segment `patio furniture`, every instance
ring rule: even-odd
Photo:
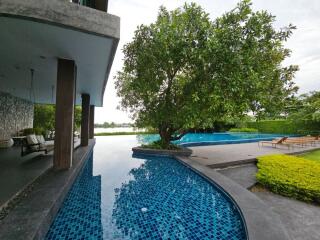
[[[24,140],[26,137],[27,136],[16,136],[12,137],[12,138],[14,142],[14,146],[21,146],[23,144]]]
[[[49,151],[53,150],[53,144],[51,141],[47,143],[42,135],[35,136],[37,135],[31,134],[29,135],[27,135],[22,145],[21,146],[21,156],[24,156],[31,153],[36,152],[44,152],[46,155]]]
[[[317,140],[313,137],[299,137],[295,138],[289,138],[285,140],[286,145],[287,144],[291,144],[292,146],[294,145],[298,145],[302,147],[303,147],[309,144],[311,145],[315,145]]]
[[[258,144],[259,148],[261,144],[262,147],[263,145],[264,144],[271,144],[272,147],[275,147],[280,144],[283,144],[286,139],[288,139],[288,137],[281,137],[283,138],[274,139],[271,141],[259,141]],[[289,145],[288,146],[289,148]]]

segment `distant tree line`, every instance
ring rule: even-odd
[[[121,123],[109,122],[105,122],[101,124],[98,123],[94,124],[94,127],[97,128],[111,128],[126,127],[133,127],[135,126],[131,123]]]

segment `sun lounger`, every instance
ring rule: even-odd
[[[288,137],[283,137],[281,138],[275,139],[271,141],[259,141],[258,143],[259,147],[260,145],[263,146],[265,144],[271,144],[272,147],[275,147],[279,144],[283,144],[286,139],[288,139]]]
[[[308,144],[312,145],[316,143],[316,140],[312,137],[299,137],[297,138],[289,138],[285,140],[285,143],[299,145],[303,147],[304,146],[308,145]]]

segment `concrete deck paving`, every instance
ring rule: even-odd
[[[190,158],[194,160],[203,165],[208,166],[212,168],[217,168],[247,163],[254,162],[256,157],[269,154],[283,153],[287,153],[292,154],[311,150],[320,148],[320,145],[303,147],[303,148],[298,146],[290,149],[286,146],[282,146],[277,148],[273,148],[269,146],[258,147],[258,143],[253,143],[233,144],[219,145],[201,146],[193,147],[189,147],[193,152]]]
[[[52,152],[47,155],[43,155],[43,153],[33,153],[23,157],[20,156],[20,147],[13,147],[6,149],[0,149],[0,208],[4,205],[13,197],[46,171],[52,166]]]
[[[254,194],[264,201],[267,205],[271,207],[273,211],[279,215],[282,222],[291,238],[291,239],[296,240],[320,240],[320,206],[317,206],[293,199],[292,199],[268,192],[255,192]]]
[[[230,167],[222,169],[216,170],[220,173],[226,176],[239,184],[243,187],[247,189],[255,185],[257,181],[255,175],[257,172],[257,168],[255,164],[253,163],[249,163],[251,164],[239,165]]]
[[[52,151],[45,155],[43,153],[32,153],[25,156],[21,158],[21,147],[10,147],[12,148],[0,149],[0,209],[5,206],[8,202],[23,190],[31,183],[53,166],[53,153]],[[74,148],[79,146],[80,142],[76,140]]]

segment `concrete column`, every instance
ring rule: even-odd
[[[95,107],[94,105],[90,105],[90,114],[89,129],[89,138],[92,139],[94,138],[94,113]]]
[[[81,146],[88,146],[89,134],[89,128],[90,110],[90,95],[88,94],[82,94],[82,106],[81,125]]]
[[[56,101],[55,124],[55,131],[54,154],[54,158],[53,165],[56,170],[68,169],[72,166],[73,148],[74,115],[75,96],[76,76],[76,66],[74,60],[58,59],[57,83],[56,92]]]

